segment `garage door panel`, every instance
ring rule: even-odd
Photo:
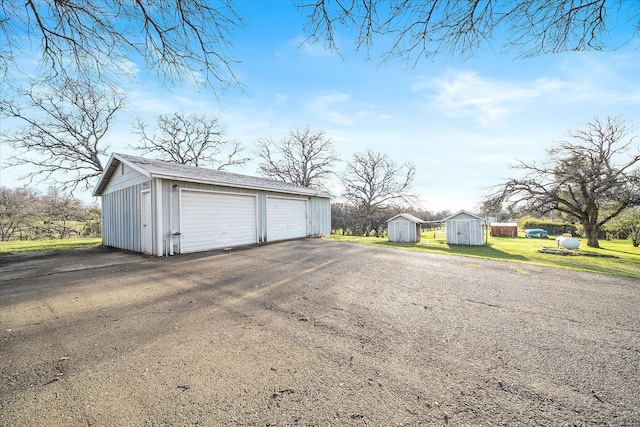
[[[182,204],[181,208],[182,222],[181,234],[182,252],[193,252],[249,244],[257,243],[256,216],[256,197],[252,195],[241,195],[203,192],[183,191],[182,196]]]
[[[307,199],[289,199],[283,198],[267,197],[267,241],[274,241],[307,237]]]

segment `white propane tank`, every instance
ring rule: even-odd
[[[561,236],[556,239],[558,243],[558,245],[563,247],[567,249],[578,249],[581,242],[577,239],[572,237],[567,237]]]

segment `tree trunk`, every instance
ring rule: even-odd
[[[599,248],[598,234],[599,230],[596,225],[597,215],[594,220],[590,218],[584,221],[583,222],[584,231],[587,238],[587,246],[594,248]]]

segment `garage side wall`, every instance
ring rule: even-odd
[[[138,184],[102,195],[102,245],[137,252],[141,252],[141,193],[143,184]]]
[[[330,198],[311,197],[309,201],[308,226],[308,232],[309,236],[329,236],[331,233],[331,211]]]

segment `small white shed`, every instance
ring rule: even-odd
[[[387,220],[388,236],[388,240],[392,242],[419,242],[421,239],[421,225],[424,221],[408,213],[401,213]]]
[[[446,223],[446,239],[448,244],[471,245],[485,245],[484,230],[485,220],[480,216],[462,210],[441,220]]]

